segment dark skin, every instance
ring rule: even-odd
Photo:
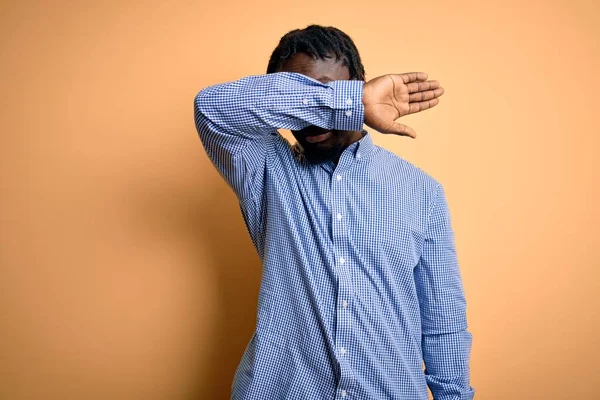
[[[442,95],[444,90],[437,81],[427,81],[427,74],[420,72],[382,75],[365,83],[363,89],[363,102],[365,114],[364,122],[368,126],[380,132],[415,138],[416,134],[413,129],[395,121],[405,115],[422,111],[433,107],[439,103],[438,97]],[[293,135],[304,150],[304,154],[308,160],[314,163],[329,161],[337,163],[341,154],[346,147],[362,138],[362,131],[348,131],[330,130],[314,126],[310,126],[299,131],[292,131]],[[350,80],[350,75],[349,69],[334,57],[323,59],[316,59],[306,53],[297,53],[283,64],[279,72],[297,72],[324,83],[337,80]]]

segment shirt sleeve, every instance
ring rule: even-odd
[[[204,89],[197,94],[194,101],[194,113],[196,129],[210,159],[241,200],[249,198],[262,190],[265,166],[278,134],[277,129],[299,130],[312,125],[327,129],[344,130],[361,130],[364,122],[364,108],[362,102],[364,81],[334,81],[324,84],[307,76],[296,73],[284,72],[246,77],[234,82],[216,85]]]
[[[437,192],[428,219],[428,226],[421,257],[415,271],[415,279],[419,300],[422,325],[422,347],[426,379],[435,400],[472,400],[475,392],[470,385],[470,374],[469,363],[472,340],[472,335],[467,331],[466,302],[455,249],[454,238],[448,206],[443,188],[438,183]]]

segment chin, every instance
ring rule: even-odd
[[[322,143],[310,144],[310,147],[304,147],[304,154],[307,159],[313,163],[320,163],[328,161],[334,161],[338,159],[340,155],[344,148],[335,144],[320,142]]]

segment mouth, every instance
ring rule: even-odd
[[[328,138],[332,136],[332,131],[329,131],[322,134],[309,136],[306,136],[305,139],[308,143],[316,143],[321,142],[328,139]]]

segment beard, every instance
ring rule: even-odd
[[[302,154],[306,161],[312,164],[319,164],[330,161],[337,162],[346,145],[346,136],[343,131],[330,130],[311,126],[298,131],[292,131],[293,134],[301,148]],[[322,141],[312,142],[308,141],[307,137],[322,135],[331,132],[331,135]]]

